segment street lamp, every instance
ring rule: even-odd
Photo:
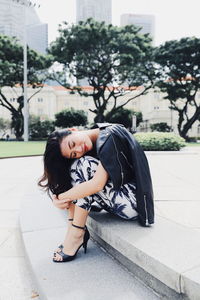
[[[132,117],[132,129],[131,127],[132,133],[135,133],[136,131],[136,126],[137,128],[136,122],[137,124],[137,119],[136,115],[133,114]]]
[[[28,128],[29,127],[28,124],[29,115],[27,93],[27,36],[26,17],[26,8],[29,7],[35,7],[36,5],[36,3],[31,2],[33,1],[25,0],[12,0],[10,1],[14,2],[19,5],[23,8],[24,20],[24,24],[23,43],[23,63],[24,75],[23,73],[24,81],[24,90],[23,94],[24,102],[24,141],[27,142],[29,137]]]

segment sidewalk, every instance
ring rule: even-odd
[[[27,185],[32,185],[33,189],[36,188],[35,183],[38,176],[41,172],[41,163],[40,165],[41,158],[37,157],[38,158],[24,158],[4,159],[0,159],[0,183],[1,181],[0,190],[0,300],[22,300],[35,299],[40,300],[37,296],[37,287],[33,280],[31,272],[25,256],[24,245],[21,235],[21,231],[19,225],[19,211],[22,198]]]
[[[165,154],[164,153],[156,154],[148,154],[148,158],[151,170],[154,188],[156,214],[164,217],[175,222],[196,230],[200,230],[200,220],[199,216],[200,208],[200,182],[199,178],[200,162],[200,148],[191,147],[183,150],[181,152]]]
[[[20,300],[27,300],[33,298],[38,300],[37,293],[37,289],[26,262],[24,249],[20,233],[18,219],[19,215],[20,199],[23,198],[24,192],[31,185],[31,191],[28,191],[30,197],[37,189],[35,182],[42,172],[41,157],[34,157],[32,158],[21,158],[0,160],[0,178],[1,182],[0,195],[0,261],[1,265],[0,274],[0,300],[7,300],[11,299]],[[191,149],[176,153],[147,153],[150,166],[154,185],[156,214],[169,220],[190,228],[196,231],[200,230],[199,210],[200,206],[200,188],[199,184],[200,152],[193,148]]]

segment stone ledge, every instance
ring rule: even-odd
[[[30,187],[27,187],[27,192],[24,196],[20,211],[20,225],[26,253],[32,271],[39,290],[40,299],[49,300],[86,300],[90,299],[101,300],[128,300],[132,299],[143,300],[160,300],[159,296],[143,284],[118,262],[109,255],[100,247],[90,239],[88,246],[88,250],[85,256],[82,248],[79,252],[76,260],[67,263],[57,264],[52,262],[52,254],[55,249],[63,240],[66,230],[66,212],[61,210],[55,209],[46,195],[42,194]]]
[[[122,220],[105,212],[97,213],[92,212],[88,220],[88,225],[92,234],[94,239],[99,243],[112,255],[117,259],[132,272],[160,294],[171,299],[182,299],[199,300],[200,288],[200,233],[172,222],[162,217],[157,217],[155,226],[145,228],[138,225],[136,221],[130,221]]]

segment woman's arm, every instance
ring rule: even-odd
[[[85,197],[96,193],[103,189],[108,179],[108,174],[100,162],[93,177],[93,178],[88,181],[79,184],[73,187],[67,191],[58,195],[58,199],[61,200],[71,201],[80,199]]]

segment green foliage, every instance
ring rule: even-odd
[[[86,22],[79,22],[79,24],[70,26],[65,23],[59,30],[60,35],[51,45],[50,52],[54,57],[56,61],[62,64],[63,68],[63,72],[54,74],[54,78],[58,80],[63,86],[69,87],[66,81],[65,71],[74,76],[78,81],[81,79],[87,79],[88,83],[92,88],[89,92],[85,91],[81,86],[75,88],[81,95],[88,96],[92,96],[96,109],[92,110],[97,116],[96,121],[103,121],[105,112],[107,107],[108,101],[113,100],[113,110],[117,110],[116,99],[126,93],[126,94],[139,86],[143,87],[139,92],[139,94],[145,93],[152,85],[155,77],[152,61],[152,55],[151,38],[147,35],[142,35],[138,27],[131,25],[123,27],[118,27],[111,24],[107,25],[103,22],[98,22],[89,18]],[[133,99],[137,96],[132,96],[131,99]],[[119,107],[124,106],[128,101]],[[127,87],[124,90],[123,86]]]
[[[113,123],[117,123],[122,124],[127,128],[131,128],[132,126],[132,115],[136,115],[137,119],[136,120],[136,126],[138,126],[141,121],[142,123],[142,113],[140,112],[134,112],[133,110],[121,108],[112,114],[108,113],[107,113],[105,117],[105,121]]]
[[[8,37],[0,34],[0,105],[7,109],[11,112],[12,118],[12,127],[17,139],[20,139],[23,134],[23,117],[22,110],[24,106],[23,95],[19,95],[17,100],[18,106],[13,106],[13,105],[3,92],[2,87],[8,86],[13,88],[17,85],[22,88],[21,92],[23,93],[23,46],[14,38]],[[28,48],[27,54],[28,70],[28,84],[35,88],[35,93],[39,92],[43,83],[47,76],[47,69],[52,65],[52,60],[50,56],[41,55],[34,51]]]
[[[36,120],[31,123],[29,127],[30,137],[33,139],[40,139],[47,138],[51,132],[55,130],[55,126],[53,121],[46,120],[44,121]]]
[[[10,125],[10,121],[6,119],[2,118],[0,118],[0,130],[4,130],[9,129]]]
[[[61,111],[55,115],[55,119],[56,117],[55,125],[62,128],[77,126],[83,126],[87,124],[87,117],[84,111],[82,110],[76,110],[72,108]]]
[[[23,87],[23,46],[18,42],[16,38],[8,37],[9,36],[0,35],[0,87],[7,86],[13,87],[17,84]],[[46,78],[46,74],[43,73],[47,68],[51,66],[52,62],[52,58],[50,56],[46,56],[39,54],[33,50],[28,47],[27,51],[28,79],[28,83],[34,87],[42,83]]]
[[[0,125],[1,137],[2,139],[5,135],[6,133],[6,129],[7,130],[11,128],[11,122],[9,120],[2,118],[0,118]]]
[[[185,146],[185,141],[183,138],[172,133],[151,132],[150,132],[146,133],[138,133],[134,134],[134,136],[145,151],[174,151],[179,150],[183,147]]]
[[[32,114],[30,114],[29,117],[29,124],[33,124],[38,122],[39,120],[40,122],[40,117],[36,115]]]
[[[150,127],[152,131],[165,132],[169,132],[171,131],[171,127],[166,123],[165,122],[161,122],[159,123],[155,123],[150,125]]]
[[[200,105],[197,99],[197,93],[200,88],[200,39],[193,37],[188,37],[176,40],[169,41],[157,48],[155,52],[155,60],[158,64],[161,77],[157,84],[161,91],[168,95],[164,98],[170,100],[170,109],[177,111],[179,116],[178,125],[179,134],[183,137],[187,138],[188,131],[200,116]]]

